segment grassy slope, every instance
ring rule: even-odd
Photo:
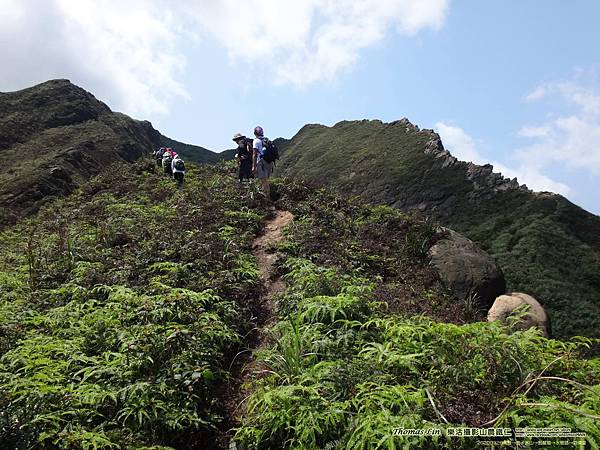
[[[116,448],[166,446],[178,448],[211,447],[208,443],[222,413],[216,392],[229,374],[230,364],[252,323],[252,307],[256,294],[258,272],[250,252],[250,241],[258,230],[264,212],[239,193],[234,177],[226,177],[217,169],[203,169],[190,165],[184,190],[176,190],[173,181],[155,173],[152,162],[140,162],[133,165],[119,165],[82,186],[82,190],[43,209],[35,218],[24,220],[0,233],[3,244],[0,259],[0,379],[1,391],[0,440],[2,448],[48,448],[53,441],[59,448]]]
[[[377,121],[355,122],[341,122],[331,128],[318,125],[307,125],[292,139],[281,143],[283,157],[279,165],[279,174],[293,175],[334,186],[347,193],[358,195],[374,203],[392,204],[404,210],[420,210],[437,218],[444,224],[465,234],[496,257],[507,277],[509,290],[528,292],[538,298],[550,313],[554,334],[560,337],[577,335],[600,336],[600,218],[584,211],[561,196],[549,194],[537,194],[515,189],[494,193],[488,187],[476,190],[473,182],[467,179],[467,163],[458,163],[448,167],[441,167],[441,160],[422,152],[432,135],[428,132],[419,132],[399,122],[388,124]]]
[[[288,182],[276,184],[281,204],[292,211],[296,218],[286,232],[287,240],[280,247],[283,272],[288,282],[288,290],[277,299],[277,320],[272,324],[273,345],[259,355],[267,375],[255,382],[237,438],[244,448],[372,449],[427,448],[473,449],[485,447],[475,438],[446,437],[445,430],[459,425],[475,427],[569,427],[587,432],[587,446],[597,447],[600,433],[597,423],[599,407],[597,391],[578,386],[579,394],[572,390],[574,380],[598,388],[598,358],[581,361],[577,344],[544,339],[532,330],[510,334],[496,323],[476,323],[478,313],[465,304],[457,305],[442,290],[427,264],[426,251],[435,238],[429,233],[435,224],[408,216],[387,206],[363,207],[353,201]],[[439,436],[393,436],[393,428],[431,429],[439,432]],[[533,389],[527,389],[541,373],[555,379],[537,380]],[[584,402],[578,407],[571,403],[577,398]]]
[[[133,165],[120,165],[84,184],[80,191],[43,208],[39,215],[0,232],[0,354],[0,441],[8,448],[119,448],[136,447],[213,448],[212,432],[223,423],[220,394],[231,373],[233,357],[246,346],[245,337],[255,324],[258,272],[250,245],[268,211],[255,199],[254,187],[240,191],[231,164],[227,168],[190,165],[184,190],[175,189],[172,180],[155,173],[152,162],[139,161]],[[429,393],[451,424],[479,424],[501,412],[508,396],[551,363],[545,374],[569,378],[596,388],[590,390],[569,383],[540,382],[525,396],[514,397],[498,425],[541,426],[566,425],[588,432],[590,442],[598,442],[600,431],[594,421],[566,408],[592,415],[598,408],[598,359],[586,361],[580,357],[587,343],[565,343],[544,339],[533,330],[511,334],[496,324],[474,323],[481,313],[450,299],[424,257],[434,237],[435,224],[383,207],[365,207],[323,191],[279,180],[274,186],[278,207],[292,210],[296,219],[286,232],[280,275],[288,279],[289,289],[277,302],[271,347],[258,357],[272,374],[249,385],[251,397],[236,439],[242,448],[320,448],[338,442],[337,448],[366,448],[434,445],[428,437],[393,437],[392,426],[447,428],[427,399]],[[468,448],[475,441],[440,438],[451,448]],[[520,404],[534,401],[551,404],[548,408],[532,408]]]

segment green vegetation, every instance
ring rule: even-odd
[[[448,429],[462,425],[481,427],[568,427],[588,434],[580,448],[600,447],[600,360],[597,355],[600,287],[600,220],[557,196],[511,188],[499,190],[467,172],[474,168],[423,153],[433,136],[406,123],[343,122],[332,128],[308,125],[291,141],[277,140],[283,154],[280,171],[331,184],[356,197],[344,197],[292,180],[274,180],[272,191],[278,208],[293,212],[273,278],[284,278],[288,287],[266,309],[251,244],[270,213],[253,184],[243,188],[234,180],[234,163],[216,162],[222,157],[163,137],[149,125],[112,112],[90,94],[62,79],[14,93],[0,94],[0,151],[5,158],[23,162],[0,170],[0,334],[0,448],[24,449],[149,449],[228,448],[233,423],[237,449],[303,448],[310,449],[478,448],[477,439],[448,436]],[[468,235],[499,259],[511,287],[537,296],[550,311],[557,336],[586,335],[562,341],[547,339],[534,330],[509,333],[510,327],[487,323],[472,299],[457,301],[446,291],[427,260],[427,252],[440,236],[435,220],[400,210],[424,212]],[[125,165],[161,144],[173,146],[189,159],[218,164],[213,167],[189,164],[184,189],[179,189],[148,160]],[[440,434],[412,436],[394,434],[394,428],[433,429]],[[257,339],[256,327],[266,322],[271,339]],[[253,377],[244,376],[243,360],[256,369]]]
[[[424,242],[427,248],[432,244],[431,224],[403,214],[389,207],[361,207],[320,190],[312,192],[293,183],[277,184],[281,204],[293,211],[296,219],[287,229],[287,241],[279,247],[284,259],[281,269],[290,287],[277,301],[277,320],[271,328],[273,345],[259,353],[266,374],[251,385],[253,393],[247,401],[247,413],[235,436],[240,448],[366,449],[383,448],[480,448],[476,438],[447,437],[448,429],[458,426],[494,427],[566,427],[587,432],[587,440],[576,448],[598,448],[600,441],[600,359],[582,359],[592,342],[582,337],[569,342],[545,339],[535,330],[510,334],[497,323],[474,322],[464,307],[453,313],[450,301],[434,278],[430,278],[426,259],[415,254],[414,242]],[[439,436],[394,436],[393,428],[440,429]]]
[[[20,217],[34,213],[47,202],[70,193],[91,177],[99,173],[114,162],[132,162],[162,145],[173,146],[189,161],[212,163],[233,157],[230,153],[218,154],[202,148],[178,142],[161,135],[149,122],[134,120],[123,114],[114,112],[88,92],[66,80],[52,80],[20,91],[0,94],[0,150],[3,160],[12,162],[0,166],[0,227],[15,223]]]
[[[241,377],[235,358],[250,345],[249,337],[259,314],[259,271],[250,248],[268,213],[251,188],[239,188],[230,162],[216,167],[190,165],[183,190],[156,171],[151,161],[115,165],[70,196],[45,206],[37,216],[0,231],[0,440],[3,448],[107,449],[112,448],[217,448],[227,446],[219,439],[233,420],[226,406],[237,393],[226,389]],[[255,355],[264,369],[262,377],[247,382],[248,394],[235,435],[238,448],[382,448],[421,447],[476,448],[475,439],[447,437],[447,429],[457,425],[567,427],[587,433],[587,445],[599,446],[600,360],[585,355],[593,341],[582,337],[567,343],[545,339],[533,330],[509,334],[501,325],[479,322],[483,312],[451,298],[427,263],[426,251],[439,237],[436,223],[386,206],[368,206],[290,181],[278,181],[272,186],[278,208],[290,210],[296,218],[286,230],[276,275],[285,278],[289,288],[276,299],[270,342]],[[439,428],[440,436],[395,436],[393,428]]]
[[[147,122],[134,120],[123,114],[113,112],[90,93],[72,84],[67,80],[54,80],[20,91],[0,94],[0,150],[3,160],[12,162],[0,166],[0,227],[14,223],[22,216],[34,213],[44,204],[55,197],[69,194],[79,185],[111,164],[118,161],[132,162],[158,145],[159,133]]]
[[[0,233],[3,244],[0,257],[0,387],[0,440],[2,448],[187,448],[211,438],[223,418],[222,404],[217,400],[219,387],[230,377],[230,365],[252,324],[258,274],[249,243],[260,227],[264,211],[240,193],[235,182],[220,169],[193,168],[188,171],[185,189],[177,190],[171,180],[154,173],[152,164],[140,162],[133,166],[118,165],[83,186],[82,190],[43,209],[38,216]]]
[[[505,185],[499,189],[499,180],[486,174],[473,175],[473,167],[461,162],[452,164],[444,158],[424,153],[427,144],[439,137],[428,130],[419,131],[406,121],[383,123],[379,121],[354,122],[341,122],[331,128],[318,125],[307,125],[288,141],[279,141],[283,156],[278,169],[280,174],[298,177],[319,184],[331,185],[341,192],[358,196],[370,202],[388,204],[405,211],[419,211],[466,235],[495,257],[505,274],[509,290],[529,293],[539,300],[551,315],[553,335],[562,339],[577,335],[600,337],[600,218],[586,212],[559,195],[533,193]]]

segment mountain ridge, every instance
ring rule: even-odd
[[[482,166],[459,160],[446,150],[439,135],[428,129],[421,130],[405,118],[390,123],[374,120],[342,121],[331,127],[313,124],[306,125],[292,138],[281,142],[282,157],[278,167],[279,174],[331,186],[347,194],[358,196],[374,204],[382,203],[407,212],[429,215],[468,237],[497,259],[508,278],[509,289],[530,292],[549,308],[558,336],[566,337],[575,334],[597,336],[600,320],[600,217],[586,211],[558,194],[532,191],[517,181],[493,172],[491,164]]]
[[[223,152],[215,152],[204,147],[192,144],[184,143],[175,139],[167,137],[161,134],[160,137],[160,146],[174,148],[177,152],[184,160],[207,164],[214,164],[225,159],[231,159],[231,154]]]

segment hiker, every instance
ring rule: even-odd
[[[264,136],[264,132],[261,126],[255,126],[254,131],[255,138],[253,141],[253,165],[252,172],[256,174],[261,183],[261,188],[263,193],[268,200],[270,199],[270,189],[269,178],[273,170],[276,159],[279,159],[278,149],[274,143]]]
[[[164,173],[170,175],[168,176],[172,176],[172,170],[173,154],[171,149],[167,148],[164,153],[163,156],[162,161],[162,165]]]
[[[235,157],[238,162],[239,170],[238,174],[240,183],[245,180],[248,181],[252,178],[252,141],[240,133],[234,133],[233,140],[238,145]]]
[[[169,147],[166,147],[164,152],[170,154],[171,158],[175,158],[178,154],[175,150]]]
[[[173,176],[177,183],[178,187],[182,187],[184,181],[185,171],[185,164],[183,160],[177,155],[172,159],[172,165],[171,169]]]
[[[162,159],[164,155],[166,148],[164,147],[160,147],[154,154],[156,162],[156,165],[160,167],[162,164]]]

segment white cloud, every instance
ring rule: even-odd
[[[565,82],[554,85],[554,89],[548,88],[551,93],[558,93],[565,99],[580,108],[582,113],[593,116],[600,115],[600,96],[591,89],[587,89],[572,82]]]
[[[564,82],[544,85],[545,96],[560,99],[575,110],[573,114],[561,115],[542,124],[532,127],[523,127],[520,135],[534,139],[532,143],[517,150],[517,154],[520,160],[540,166],[544,166],[555,163],[574,169],[580,169],[591,172],[596,175],[600,175],[600,95],[593,90],[582,87],[573,82]],[[538,133],[530,132],[533,130],[545,130]]]
[[[86,87],[117,109],[136,115],[143,115],[166,112],[173,98],[188,96],[185,89],[175,78],[184,68],[184,56],[176,50],[177,36],[170,20],[156,2],[105,0],[101,2],[90,0],[3,0],[0,16],[0,47],[4,65],[0,73],[0,89],[7,90],[17,89],[53,78],[67,78]]]
[[[188,95],[178,76],[184,71],[186,58],[202,59],[202,55],[183,54],[180,49],[200,39],[216,43],[226,51],[232,63],[242,62],[264,81],[301,87],[333,79],[356,64],[361,50],[379,43],[392,30],[401,35],[411,36],[426,28],[436,29],[442,27],[450,0],[223,0],[217,1],[115,0],[3,0],[0,9],[0,52],[3,58],[3,66],[0,72],[0,90],[13,90],[52,78],[67,78],[86,87],[117,109],[136,115],[152,115],[166,112],[173,101]]]
[[[235,0],[223,0],[218,2],[198,4],[190,1],[182,4],[187,14],[198,26],[198,33],[208,38],[217,40],[227,51],[231,60],[237,61],[241,60],[255,66],[268,78],[273,77],[277,83],[304,86],[323,80],[331,80],[358,62],[360,50],[378,43],[383,39],[390,28],[402,35],[412,36],[424,28],[440,28],[444,21],[450,0],[305,0],[301,1],[249,0],[242,2]]]
[[[565,184],[553,180],[542,173],[543,167],[534,161],[522,161],[517,168],[510,168],[501,163],[487,158],[480,154],[476,146],[475,140],[461,128],[441,122],[437,122],[436,128],[441,137],[445,147],[456,157],[461,160],[467,161],[471,161],[477,164],[492,164],[495,171],[500,173],[507,178],[517,178],[520,183],[524,183],[530,188],[537,191],[548,191],[558,193],[564,195],[568,195],[571,191],[570,187]],[[532,129],[528,131],[538,134],[543,130],[534,130]]]
[[[573,81],[562,82],[546,83],[538,86],[530,93],[524,97],[525,101],[530,102],[536,102],[552,96],[561,98],[574,106],[579,108],[582,113],[595,116],[600,115],[600,95],[592,89],[586,88]]]
[[[542,99],[546,96],[547,92],[547,90],[545,86],[541,85],[542,86],[539,86],[530,93],[524,97],[525,101],[530,102],[532,102],[537,101]]]
[[[518,133],[521,137],[545,137],[549,136],[552,130],[551,127],[545,126],[535,127],[527,126],[521,128]]]
[[[465,132],[462,128],[443,123],[444,122],[437,122],[435,126],[443,140],[445,147],[451,150],[452,154],[459,159],[465,161],[470,161],[479,164],[484,164],[486,163],[479,153],[476,148],[475,142],[472,137]]]

